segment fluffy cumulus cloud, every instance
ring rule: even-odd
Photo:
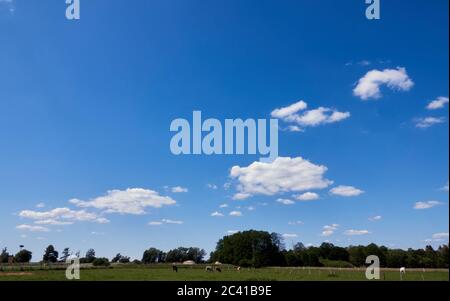
[[[330,193],[334,195],[346,197],[351,197],[358,196],[364,193],[364,191],[356,188],[352,186],[345,186],[341,185],[341,186],[334,187],[334,188],[330,190]]]
[[[405,68],[397,67],[396,69],[372,70],[366,73],[358,82],[356,86],[353,91],[354,95],[364,100],[373,99],[377,99],[382,96],[380,86],[385,85],[392,90],[408,91],[414,86],[414,82],[410,78],[407,73]]]
[[[300,201],[311,201],[319,199],[319,195],[317,193],[311,192],[305,192],[305,193],[298,195],[295,196],[296,199]]]
[[[321,107],[307,111],[307,103],[302,100],[286,107],[278,108],[272,111],[271,116],[292,124],[285,128],[286,130],[296,132],[302,131],[302,127],[313,127],[321,125],[335,123],[347,119],[352,115],[348,112],[341,112],[332,108]]]
[[[323,228],[322,234],[321,235],[326,237],[329,236],[333,235],[336,230],[338,229],[339,225],[337,224],[333,224],[329,225],[325,225]]]
[[[19,213],[19,217],[35,220],[35,224],[48,225],[69,225],[77,221],[87,222],[106,223],[110,222],[105,218],[101,217],[94,213],[88,212],[84,210],[74,210],[64,207],[62,208],[57,208],[47,211],[42,211],[24,210]]]
[[[371,233],[367,230],[359,230],[349,229],[351,230],[346,230],[344,233],[345,235],[350,236],[357,236],[370,234]]]
[[[426,129],[435,125],[444,123],[446,119],[444,118],[446,117],[425,117],[423,118],[419,118],[415,119],[415,126],[418,128]]]
[[[256,194],[269,195],[273,195],[284,192],[299,192],[314,189],[322,189],[327,187],[332,184],[332,181],[325,179],[324,175],[327,170],[326,166],[316,165],[300,157],[293,158],[287,157],[279,157],[270,163],[256,162],[246,167],[234,166],[230,172],[230,177],[239,181],[237,186],[238,192],[234,198],[244,199]]]
[[[47,232],[51,231],[47,228],[46,227],[33,225],[22,224],[17,226],[16,225],[16,229],[24,231],[37,232]]]
[[[447,184],[442,187],[441,190],[449,192],[449,182],[447,182]]]
[[[449,103],[449,98],[447,97],[442,97],[442,96],[432,101],[427,105],[427,109],[430,110],[435,110],[443,108],[445,108],[443,107]]]
[[[442,205],[442,202],[431,200],[433,201],[416,202],[414,205],[414,209],[419,210],[429,209],[437,206]]]
[[[159,208],[176,204],[176,201],[167,196],[161,196],[158,192],[151,190],[139,188],[131,188],[124,190],[109,190],[106,195],[98,197],[88,201],[86,201],[75,199],[69,201],[79,207],[84,208],[90,207],[103,210],[107,213],[136,214],[134,215],[144,214],[146,207]]]

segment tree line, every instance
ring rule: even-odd
[[[365,265],[367,256],[374,255],[379,257],[381,267],[438,268],[449,268],[449,244],[440,246],[436,250],[431,246],[427,246],[423,249],[393,249],[383,246],[379,246],[373,243],[366,246],[358,246],[340,247],[330,243],[322,243],[319,247],[311,246],[307,247],[301,243],[297,243],[291,250],[286,250],[281,234],[250,230],[226,236],[219,240],[214,251],[210,255],[207,261],[212,263],[217,262],[245,267],[284,266],[304,266],[319,267],[323,266],[342,267],[360,267]],[[204,263],[206,254],[205,250],[195,247],[181,247],[165,252],[156,248],[152,247],[144,251],[141,259],[131,261],[130,257],[118,253],[111,260],[103,257],[96,257],[95,249],[89,249],[82,258],[80,252],[72,253],[69,248],[65,248],[60,255],[53,245],[49,245],[44,251],[41,262],[48,263],[65,262],[71,255],[80,258],[80,263],[90,263],[97,266],[106,266],[112,263],[132,263],[136,264],[165,263],[178,263],[188,261],[192,261],[196,263]],[[5,247],[0,254],[0,263],[7,263],[11,255],[17,263],[26,263],[31,261],[33,253],[21,247],[21,251],[12,256]]]

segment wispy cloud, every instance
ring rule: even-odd
[[[442,205],[444,203],[437,201],[426,201],[422,202],[417,202],[415,203],[413,208],[417,210],[421,210],[428,209],[432,208],[436,206]]]
[[[434,125],[445,123],[446,120],[445,117],[426,117],[424,118],[417,118],[413,121],[415,121],[415,126],[418,128],[426,129]]]
[[[371,233],[367,230],[359,230],[349,229],[351,230],[346,230],[344,233],[345,235],[350,236],[357,236],[370,234]]]
[[[232,211],[228,214],[231,216],[237,217],[241,217],[243,215],[241,211]]]
[[[378,215],[376,216],[371,217],[370,216],[369,221],[378,221],[382,219],[382,216]]]
[[[295,204],[295,202],[289,199],[286,199],[280,198],[275,201],[277,202],[284,205],[291,205]]]
[[[47,228],[42,226],[38,226],[25,224],[21,224],[21,225],[16,226],[16,229],[25,231],[36,232],[48,232],[51,230]]]
[[[439,109],[444,108],[445,105],[449,103],[449,99],[450,98],[441,96],[436,99],[432,101],[427,105],[427,109],[430,110],[435,110]]]

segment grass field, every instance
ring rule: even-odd
[[[312,268],[303,267],[293,268],[279,268],[243,269],[239,272],[231,267],[223,266],[221,272],[206,272],[203,266],[189,267],[180,267],[177,273],[172,271],[170,266],[152,265],[148,266],[142,265],[124,265],[105,268],[92,268],[80,269],[81,280],[88,281],[362,281],[366,280],[364,269]],[[65,269],[51,269],[31,268],[22,270],[6,270],[0,273],[0,281],[65,281]],[[412,281],[449,281],[449,270],[408,270],[403,280]],[[386,269],[381,272],[381,281],[400,281],[400,276],[398,270],[390,269]]]

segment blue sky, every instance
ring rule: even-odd
[[[61,250],[66,247],[83,252],[93,247],[99,255],[112,257],[117,252],[140,259],[144,249],[152,246],[166,250],[179,246],[199,246],[211,252],[219,239],[229,231],[258,229],[285,234],[287,247],[298,241],[308,244],[318,244],[326,240],[339,245],[376,243],[399,248],[433,246],[448,242],[448,1],[382,1],[381,21],[366,20],[364,1],[202,1],[188,0],[154,1],[82,0],[80,21],[66,21],[64,1],[0,1],[0,205],[0,247],[7,246],[14,253],[21,243],[34,252],[34,260],[40,259],[44,248],[51,243]],[[272,118],[275,109],[286,108],[302,100],[308,107],[280,117],[279,152],[285,163],[264,166],[268,177],[290,173],[289,184],[280,183],[271,195],[265,189],[278,180],[261,180],[252,167],[259,155],[174,156],[170,151],[170,122],[177,118],[191,119],[193,110],[201,110],[205,118]],[[258,193],[243,185],[244,177],[229,177],[233,166],[262,192]],[[308,192],[318,199],[306,201],[297,198]],[[333,112],[348,114],[338,120],[328,120]],[[245,200],[232,199],[237,193],[249,194]],[[229,216],[235,210],[242,216]],[[224,216],[210,216],[217,211]]]

